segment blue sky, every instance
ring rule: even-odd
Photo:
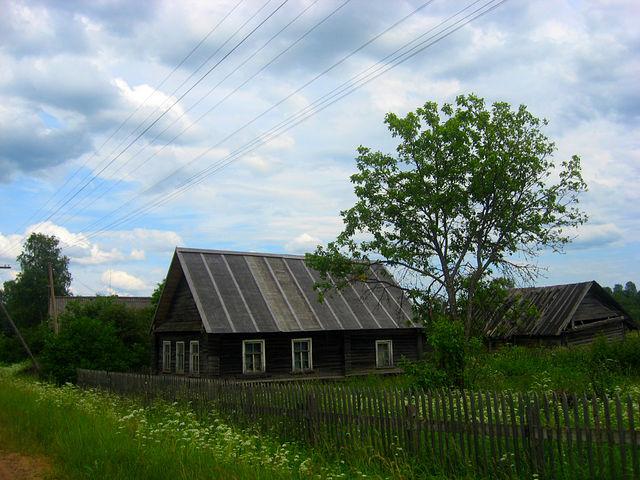
[[[533,113],[550,121],[545,133],[557,143],[556,162],[580,154],[589,191],[580,199],[590,218],[563,255],[546,253],[537,260],[546,269],[540,285],[595,279],[606,285],[640,279],[640,187],[640,33],[636,25],[640,7],[636,1],[511,0],[292,129],[252,150],[174,199],[173,192],[185,180],[256,138],[471,2],[435,1],[297,93],[290,94],[424,2],[351,0],[241,88],[237,88],[344,1],[290,0],[180,101],[176,102],[193,82],[282,2],[259,0],[204,2],[181,1],[25,2],[3,0],[0,25],[0,263],[13,263],[26,234],[35,230],[59,236],[70,259],[74,293],[147,294],[164,277],[174,246],[300,253],[333,239],[341,227],[339,212],[354,202],[349,176],[354,170],[354,156],[358,144],[390,152],[395,147],[382,122],[385,112],[404,114],[429,100],[452,101],[456,95],[473,92],[492,102],[498,100],[527,105]],[[175,102],[175,106],[126,151],[119,154],[146,124]],[[177,70],[155,89],[184,57],[222,20],[219,26]],[[287,96],[287,100],[238,133],[234,131]],[[156,208],[122,223],[128,213],[156,203]],[[15,271],[0,270],[0,282],[15,276]],[[203,62],[221,47],[208,63]]]

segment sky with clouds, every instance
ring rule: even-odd
[[[302,253],[333,239],[341,227],[339,212],[355,201],[349,180],[358,144],[391,152],[395,147],[382,122],[386,112],[404,114],[428,100],[452,101],[456,95],[473,92],[487,99],[527,105],[534,114],[550,120],[546,132],[557,144],[556,161],[580,154],[589,191],[581,199],[590,219],[564,254],[543,254],[538,261],[547,269],[541,284],[595,279],[606,285],[640,279],[640,87],[640,32],[636,24],[640,11],[638,1],[510,0],[427,48],[381,76],[381,61],[411,41],[438,39],[446,27],[486,2],[433,0],[413,14],[425,1],[373,0],[249,0],[189,1],[0,1],[0,263],[13,264],[14,270],[0,270],[0,283],[16,275],[15,257],[25,236],[35,230],[59,236],[70,259],[74,293],[148,294],[166,273],[174,246],[295,253]],[[354,77],[360,88],[331,104],[316,103]],[[466,7],[461,16],[442,22]]]

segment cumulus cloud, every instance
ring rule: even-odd
[[[53,223],[67,230],[57,232],[76,245],[67,249],[81,281],[97,289],[106,264],[153,285],[162,278],[175,245],[300,252],[331,239],[341,230],[339,212],[354,202],[349,176],[353,173],[355,149],[360,144],[391,152],[396,146],[382,122],[384,113],[391,111],[403,114],[428,100],[451,101],[457,94],[473,92],[488,99],[527,104],[534,114],[551,120],[547,133],[559,145],[558,160],[580,153],[590,191],[580,200],[595,225],[582,230],[573,247],[586,255],[627,246],[640,232],[633,206],[638,203],[640,101],[637,79],[640,75],[638,4],[632,1],[577,3],[566,0],[546,0],[521,4],[509,2],[271,142],[247,154],[181,196],[137,219],[132,230],[108,231],[89,239],[78,236],[83,227],[131,199],[131,211],[149,202],[163,200],[191,176],[222,159],[353,76],[454,12],[451,2],[435,2],[267,114],[257,116],[349,52],[418,6],[418,1],[399,2],[390,10],[386,2],[369,2],[365,8],[353,1],[244,87],[229,97],[183,136],[172,138],[334,8],[335,4],[319,2],[243,68],[233,69],[308,4],[291,1],[211,74],[80,195],[66,217],[54,216]],[[141,105],[165,76],[236,2],[124,2],[54,2],[38,0],[26,4],[8,0],[0,17],[0,178],[0,202],[10,211],[35,211],[87,158],[92,158],[82,175],[114,158],[156,108],[178,97],[190,83],[180,86],[258,7],[245,1],[160,88],[160,92]],[[15,244],[15,216],[0,220],[0,248]],[[231,44],[227,44],[191,80],[218,61]],[[183,118],[175,120],[220,82],[219,86]],[[155,183],[195,159],[193,163],[162,183]],[[109,135],[131,115],[126,124],[108,142]],[[93,159],[93,148],[107,143]]]
[[[314,250],[316,246],[322,243],[320,239],[312,236],[307,233],[303,233],[292,239],[290,242],[285,244],[285,251],[287,252],[300,254],[310,252]]]
[[[126,294],[132,292],[140,292],[149,290],[149,287],[146,282],[141,279],[122,270],[114,270],[108,269],[100,276],[104,286],[115,293]]]

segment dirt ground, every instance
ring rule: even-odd
[[[50,462],[44,457],[37,455],[28,455],[0,450],[0,480],[43,480],[51,478],[52,467]]]

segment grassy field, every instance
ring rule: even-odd
[[[624,341],[608,342],[601,339],[588,346],[544,348],[506,347],[490,352],[482,350],[470,353],[466,359],[464,375],[465,389],[487,391],[517,391],[590,393],[607,394],[640,394],[640,335],[630,333]],[[415,378],[405,375],[383,377],[372,375],[367,377],[352,378],[346,381],[354,385],[407,387],[417,383]]]
[[[241,430],[228,425],[212,412],[204,416],[198,415],[187,405],[159,402],[146,406],[135,400],[89,390],[82,390],[70,385],[58,387],[17,375],[17,368],[0,368],[0,437],[13,451],[43,454],[52,461],[56,478],[127,479],[266,479],[315,478],[327,479],[348,478],[440,478],[429,473],[429,466],[408,462],[400,455],[394,460],[387,460],[358,452],[335,451],[329,454],[291,443],[284,443],[250,430]]]

